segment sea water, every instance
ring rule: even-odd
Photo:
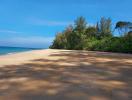
[[[33,48],[29,48],[17,47],[6,47],[0,46],[0,55],[12,54],[15,53],[27,51],[33,50],[37,50]]]

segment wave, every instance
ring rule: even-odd
[[[28,51],[32,50],[36,50],[37,49],[28,48],[14,47],[0,47],[0,55],[8,55],[20,52]]]

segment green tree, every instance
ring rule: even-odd
[[[74,31],[76,31],[80,33],[81,35],[82,31],[84,33],[87,26],[87,23],[84,17],[80,16],[82,17],[78,17],[75,21],[75,27]]]
[[[119,34],[122,36],[126,35],[128,32],[132,30],[132,23],[130,22],[120,21],[116,23],[116,25],[115,29],[118,29]]]
[[[93,37],[96,37],[97,32],[97,28],[93,26],[89,26],[86,30],[86,33],[85,31],[87,38]]]
[[[54,39],[52,46],[51,44],[50,48],[55,49],[64,49],[66,45],[66,40],[63,33],[58,33],[56,36],[55,41]]]
[[[126,27],[128,30],[127,34],[125,35],[116,37],[112,35],[111,26],[111,20],[110,18],[106,18],[102,17],[100,21],[101,22],[98,22],[96,26],[87,26],[85,18],[81,17],[79,17],[75,22],[74,26],[71,25],[66,28],[65,30],[60,33],[57,34],[55,39],[50,47],[50,48],[57,49],[65,49],[82,50],[89,50],[102,51],[115,52],[119,52],[132,53],[132,23],[128,22],[118,22],[115,27],[115,29],[124,30],[125,30]]]
[[[66,44],[65,44],[67,49],[69,49],[73,46],[71,46],[71,42],[69,38],[72,36],[73,32],[73,26],[71,25],[69,25],[63,32],[65,38]]]
[[[112,23],[111,25],[111,19],[109,18],[102,17],[99,23],[98,22],[96,27],[98,31],[97,35],[99,39],[100,38],[101,40],[101,38],[106,37],[112,36],[112,32],[111,29],[112,31],[111,27]]]
[[[69,44],[68,49],[82,49],[83,48],[83,44],[86,37],[85,32],[85,31],[87,27],[87,23],[84,17],[78,17],[75,21],[74,28],[72,32],[71,33],[68,38],[67,38],[70,45]]]

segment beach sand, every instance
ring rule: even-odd
[[[19,53],[1,56],[0,57],[0,100],[132,100],[132,55],[130,54],[113,53],[101,52],[83,51],[61,50],[55,50],[48,49],[44,50],[37,50]]]

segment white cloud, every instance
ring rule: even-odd
[[[11,30],[6,30],[0,29],[0,33],[5,33],[14,34],[21,33],[23,32],[19,32]]]
[[[17,37],[10,39],[11,41],[21,43],[30,43],[28,42],[33,43],[49,43],[53,41],[54,37],[39,37],[35,36],[37,37],[33,36],[35,37]]]
[[[70,24],[73,24],[73,22],[69,21],[54,21],[41,19],[34,18],[30,18],[29,21],[31,24],[37,25],[50,26],[66,26]]]
[[[1,45],[6,46],[11,46],[26,47],[47,47],[52,44],[52,42],[54,39],[54,37],[49,37],[39,36],[35,36],[21,37],[23,36],[18,37],[18,34],[22,34],[25,32],[21,32],[9,30],[4,30],[0,29],[0,33],[5,34],[12,34],[10,35],[14,34],[16,34],[10,37],[2,38],[0,38],[0,46],[3,46]]]
[[[17,37],[5,39],[1,39],[0,41],[0,45],[11,46],[26,47],[39,47],[37,48],[43,47],[47,48],[48,47],[51,45],[54,39],[54,37],[39,37],[35,36],[33,37]]]

